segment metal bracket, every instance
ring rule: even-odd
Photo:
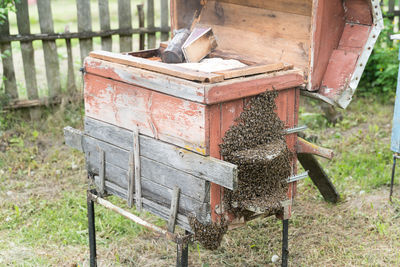
[[[300,132],[305,130],[309,128],[305,125],[301,126],[300,126],[292,128],[285,129],[286,133],[287,134],[291,134]]]
[[[298,175],[292,176],[287,179],[287,183],[291,183],[297,181],[307,178],[309,175],[308,176],[309,171],[307,171]]]

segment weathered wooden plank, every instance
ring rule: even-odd
[[[177,77],[195,81],[204,82],[214,83],[219,82],[224,80],[223,75],[202,72],[189,70],[181,67],[175,66],[161,62],[157,62],[146,59],[113,53],[105,51],[95,51],[90,53],[91,57],[125,65],[157,72],[166,74]]]
[[[75,74],[73,58],[72,50],[71,39],[67,38],[68,39],[65,39],[67,51],[67,62],[68,66],[67,83],[67,92],[71,94],[74,94],[77,90],[75,78]],[[70,29],[66,27],[66,32],[70,31],[68,30]]]
[[[18,98],[18,93],[15,75],[13,60],[11,43],[0,43],[0,49],[3,68],[3,72],[5,89],[5,93],[12,99]],[[0,26],[0,35],[9,35],[9,29],[8,14],[5,14],[5,20]]]
[[[176,219],[178,211],[179,202],[180,194],[180,188],[178,187],[174,187],[173,191],[172,196],[170,211],[170,215],[168,221],[167,228],[169,232],[174,233],[175,231]]]
[[[286,67],[284,63],[275,63],[273,64],[258,64],[251,66],[247,66],[242,68],[238,68],[224,71],[216,72],[214,72],[220,74],[224,75],[224,79],[230,79],[239,77],[252,75],[257,74],[272,72],[282,70]]]
[[[145,24],[144,7],[144,5],[142,4],[138,4],[137,6],[138,18],[139,28],[144,28]],[[145,34],[141,33],[139,36],[139,50],[144,50],[145,48]]]
[[[132,24],[131,5],[131,1],[129,0],[118,0],[118,16],[119,28],[123,29],[127,29],[132,28]],[[132,51],[132,37],[129,35],[120,35],[119,39],[120,41],[120,52],[128,52]]]
[[[127,198],[128,206],[131,208],[133,205],[135,185],[134,178],[135,180],[135,162],[134,153],[132,150],[129,154],[129,161],[128,180],[128,194]]]
[[[176,96],[183,99],[191,100],[197,102],[204,102],[204,85],[197,83],[149,71],[135,68],[120,64],[105,61],[93,58],[88,58],[85,63],[85,70],[89,73],[135,85],[139,85],[152,90]]]
[[[141,136],[140,141],[141,151],[141,155],[146,157],[191,174],[195,176],[220,185],[231,190],[235,190],[237,185],[237,167],[233,164],[210,157],[205,157],[177,147],[145,136]]]
[[[64,128],[64,136],[65,144],[70,147],[78,150],[82,152],[83,152],[83,133],[79,130],[73,128],[69,126],[68,126]]]
[[[206,157],[158,140],[140,134],[140,151],[141,156],[190,174],[208,181],[210,181],[231,189],[235,188],[237,181],[236,166],[232,164],[210,157]],[[118,146],[124,147],[131,147],[132,143],[129,131],[88,117],[85,120],[85,133],[98,139],[111,141]],[[123,156],[115,160],[119,162],[124,162]],[[123,164],[127,165],[126,160]],[[113,131],[116,134],[112,135]]]
[[[336,189],[323,169],[314,156],[310,154],[305,154],[299,153],[301,154],[297,154],[299,161],[305,170],[309,172],[309,176],[324,198],[325,200],[333,203],[337,203],[341,197],[336,190]]]
[[[90,0],[79,0],[75,3],[77,3],[77,11],[78,27],[78,31],[81,32],[90,31],[92,30],[91,13]],[[87,38],[83,39],[79,39],[80,47],[80,53],[82,65],[86,56],[93,50],[93,44],[92,39],[88,39]]]
[[[109,2],[108,0],[99,0],[98,3],[99,8],[100,28],[103,31],[107,31],[111,29],[110,24]],[[112,51],[112,38],[110,37],[102,37],[101,40],[102,50],[108,51]]]
[[[147,0],[147,28],[154,28],[155,24],[154,23],[154,0]],[[154,33],[149,33],[147,36],[148,39],[147,46],[148,49],[154,48],[156,44],[156,37]]]
[[[205,154],[205,149],[207,140],[204,129],[206,122],[205,114],[206,106],[204,105],[181,99],[149,90],[139,87],[115,81],[94,75],[85,74],[85,111],[87,116],[131,130],[138,128],[140,133],[187,148],[198,153]]]
[[[36,70],[34,56],[34,52],[32,42],[28,41],[29,42],[21,42],[21,51],[23,62],[26,89],[27,91],[28,99],[38,99],[38,92],[36,76]],[[30,34],[30,25],[28,4],[27,0],[20,0],[15,3],[17,11],[16,13],[17,17],[18,32],[22,35],[25,34]]]
[[[98,146],[99,156],[99,174],[100,182],[99,191],[100,195],[104,195],[105,191],[105,169],[106,171],[105,151],[101,149]]]
[[[139,133],[138,129],[134,129],[133,132],[133,152],[134,158],[135,178],[135,189],[136,207],[138,211],[141,211],[142,207],[142,200],[141,202],[142,196],[141,175],[141,161],[140,156],[139,137]]]
[[[170,207],[173,189],[169,188],[144,178],[142,180],[142,197],[154,201],[166,207]],[[116,186],[112,186],[110,187],[119,192],[115,195],[122,197],[126,200],[127,198],[128,186],[126,182],[128,172],[111,164],[106,163],[105,182],[105,189],[109,193],[110,183]],[[181,194],[178,211],[181,214],[187,215],[194,214],[200,218],[206,218],[208,211],[208,203],[203,203],[183,194]],[[88,171],[97,175],[99,170],[99,162],[95,160],[89,159],[88,164]],[[100,185],[100,178],[98,175],[97,185]],[[125,180],[125,184],[121,186],[120,182]]]
[[[214,85],[208,85],[205,91],[205,103],[210,104],[219,103],[251,96],[257,95],[263,92],[271,90],[281,90],[296,87],[304,84],[304,77],[296,70],[291,70],[287,71],[281,71],[276,73],[264,74],[258,76],[240,79],[240,81],[234,80],[230,80]]]
[[[161,8],[161,28],[166,29],[169,27],[169,13],[168,0],[160,0]],[[161,34],[161,41],[167,41],[169,38],[169,31],[162,31]]]
[[[152,213],[153,214],[158,216],[163,219],[167,221],[168,219],[169,213],[168,215],[169,209],[150,200],[148,200],[144,198],[143,201],[143,205],[144,209]],[[190,232],[192,232],[192,230],[189,223],[188,217],[184,215],[178,213],[177,215],[177,219],[176,221],[177,225]]]
[[[21,35],[17,34],[7,35],[0,35],[0,43],[4,43],[15,41],[24,41],[47,40],[51,40],[64,39],[71,38],[69,39],[77,38],[81,38],[108,37],[119,34],[125,35],[140,34],[159,32],[162,30],[166,31],[169,29],[161,29],[160,27],[156,27],[152,29],[142,28],[120,29],[114,29],[102,31],[91,31],[81,32],[59,33],[49,33],[29,34]]]
[[[143,171],[141,177],[165,186],[171,189],[175,186],[179,186],[184,194],[201,202],[208,202],[208,186],[206,185],[206,181],[181,171],[172,168],[165,165],[141,156],[140,161],[143,166]],[[129,166],[130,161],[124,159],[131,153],[122,149],[89,137],[85,136],[84,148],[88,162],[93,162],[96,169],[91,169],[91,171],[97,172],[98,170],[96,166],[99,156],[97,146],[104,150],[108,156],[106,160],[108,168],[107,176],[117,180],[113,182],[124,188],[129,188],[130,171]],[[72,146],[76,148],[76,142],[68,141],[68,145]],[[113,169],[120,168],[113,171],[115,173],[108,173]],[[125,176],[129,178],[119,179],[125,175]]]
[[[58,96],[61,92],[60,74],[59,67],[57,48],[55,41],[51,40],[49,41],[43,41],[43,46],[44,58],[46,69],[47,84],[49,91],[49,96],[52,97]],[[42,0],[37,2],[37,3],[41,33],[54,33],[53,19],[51,5],[50,0]]]

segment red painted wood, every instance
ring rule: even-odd
[[[205,103],[210,104],[224,102],[236,99],[246,98],[245,97],[257,95],[263,92],[275,89],[276,90],[281,90],[298,86],[304,84],[303,76],[296,72],[292,72],[287,74],[282,74],[278,73],[274,76],[252,80],[236,81],[222,85],[216,85],[212,87],[205,92]]]
[[[221,126],[221,108],[219,103],[214,105],[208,106],[207,110],[209,115],[209,136],[210,140],[209,145],[210,156],[216,158],[221,159],[219,145],[222,141],[221,130],[220,124]],[[222,187],[211,182],[210,187],[210,197],[211,215],[212,221],[216,222],[220,220],[221,216],[216,213],[215,208],[216,206],[221,204],[221,197],[222,199],[221,192]]]
[[[310,90],[314,91],[319,89],[333,50],[337,48],[345,25],[344,14],[345,16],[342,0],[319,0],[316,17],[314,19],[314,26],[315,30],[314,35],[314,55],[313,66],[311,70],[311,78],[312,86]]]
[[[346,15],[345,13],[346,21],[348,22],[367,25],[372,25],[373,23],[371,12],[370,3],[370,1],[366,0],[344,0],[344,4],[346,8]]]
[[[132,130],[137,126],[141,133],[191,150],[202,154],[206,154],[207,139],[206,130],[206,123],[205,105],[174,97],[146,89],[93,75],[85,74],[85,111],[87,116],[115,125]]]
[[[361,54],[366,43],[368,39],[371,28],[371,26],[360,25],[354,24],[346,23],[338,48],[342,50],[350,51],[356,53]]]
[[[335,50],[332,55],[325,75],[323,79],[321,89],[319,93],[331,99],[336,99],[344,91],[346,86],[350,81],[353,72],[358,58],[358,54],[353,52],[349,52],[342,50]]]

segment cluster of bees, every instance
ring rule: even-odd
[[[220,146],[224,160],[232,163],[238,165],[238,189],[234,191],[225,190],[224,197],[225,208],[238,216],[249,215],[248,211],[263,213],[270,215],[280,212],[282,208],[280,202],[285,199],[288,187],[286,180],[291,174],[291,164],[292,154],[288,148],[285,141],[284,125],[275,112],[276,108],[275,100],[277,96],[277,91],[271,91],[262,94],[251,99],[251,100],[239,117],[236,124],[227,131]]]
[[[240,217],[248,218],[257,213],[261,213],[267,216],[280,213],[282,210],[281,201],[285,200],[288,187],[286,179],[291,175],[291,164],[292,154],[288,148],[285,141],[284,125],[275,112],[276,108],[275,100],[277,96],[277,91],[270,91],[252,98],[236,122],[226,133],[220,146],[221,154],[225,160],[238,166],[238,188],[234,191],[224,189],[224,209]],[[194,238],[206,248],[214,250],[218,248],[227,229],[227,225],[223,221],[206,225],[199,222],[195,217],[190,218],[190,224],[195,234]]]

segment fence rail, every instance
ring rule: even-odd
[[[66,94],[72,94],[76,92],[74,61],[72,50],[71,39],[79,39],[80,57],[81,63],[93,48],[93,38],[101,37],[101,50],[112,51],[112,36],[119,35],[119,52],[128,52],[133,50],[133,35],[138,35],[139,49],[144,49],[147,35],[147,48],[154,48],[157,42],[156,33],[160,33],[160,41],[168,40],[170,29],[168,25],[169,17],[168,0],[160,0],[160,26],[155,26],[155,9],[154,0],[146,0],[144,4],[136,4],[137,16],[135,16],[131,0],[118,0],[118,29],[111,29],[110,10],[110,4],[108,0],[98,0],[99,21],[100,31],[92,31],[91,5],[94,1],[86,0],[76,0],[77,32],[69,32],[68,26],[63,33],[55,33],[54,28],[54,19],[52,13],[51,0],[37,0],[37,5],[40,28],[40,33],[31,33],[31,29],[28,0],[21,0],[16,3],[16,15],[18,34],[10,34],[10,27],[8,19],[0,25],[0,48],[3,70],[3,82],[4,92],[10,99],[9,108],[35,106],[58,101],[62,91],[58,50],[55,40],[64,39],[67,52],[67,71],[61,70],[61,73],[67,73]],[[48,91],[48,95],[39,99],[34,47],[33,41],[42,41],[44,61]],[[27,99],[22,101],[18,93],[18,84],[23,84],[23,81],[17,81],[15,73],[12,46],[12,42],[20,42]],[[135,28],[132,26],[135,19],[140,27]]]

